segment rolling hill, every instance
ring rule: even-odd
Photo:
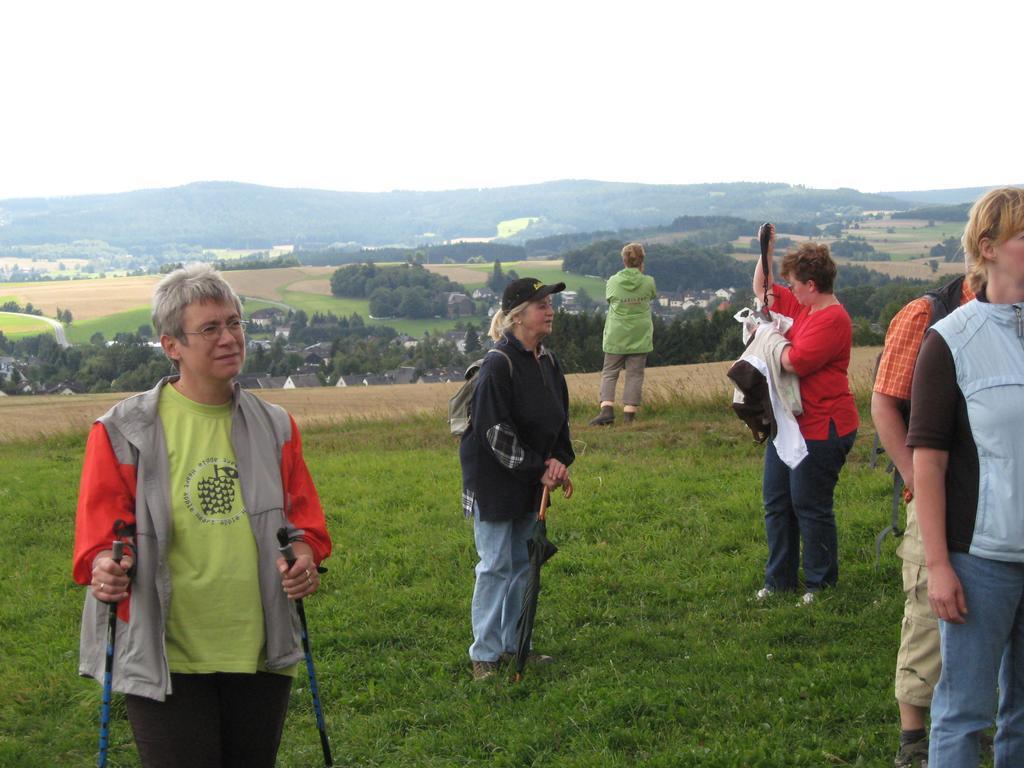
[[[556,234],[660,225],[681,215],[728,215],[760,220],[824,221],[869,210],[907,208],[907,203],[888,196],[862,193],[852,189],[822,190],[777,183],[658,185],[571,180],[515,187],[428,192],[403,191],[363,193],[277,188],[230,182],[200,182],[174,188],[58,198],[9,199],[0,201],[0,245],[58,244],[86,240],[134,250],[158,250],[175,243],[207,247],[266,248],[281,242],[313,248],[342,242],[354,245],[427,244],[465,237],[495,237],[500,222],[529,217],[536,219],[509,239],[518,242]]]

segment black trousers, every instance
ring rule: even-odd
[[[162,702],[134,695],[126,696],[127,713],[143,768],[273,768],[281,738],[292,680],[289,676],[261,672],[254,674],[217,673],[207,674],[171,674],[173,693]]]

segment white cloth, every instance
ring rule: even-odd
[[[799,393],[799,380],[796,375],[784,370],[781,363],[782,351],[788,343],[783,334],[792,326],[792,319],[784,315],[770,313],[772,318],[770,322],[748,308],[744,308],[733,317],[743,324],[745,345],[754,335],[754,341],[748,345],[741,359],[756,368],[766,379],[776,426],[776,434],[772,441],[781,460],[791,469],[796,468],[809,453],[795,416],[802,413],[802,404]],[[739,397],[741,403],[743,396],[737,389],[734,400]]]

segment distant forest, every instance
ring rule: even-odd
[[[510,240],[510,244],[569,234],[657,226],[681,216],[733,216],[754,220],[826,222],[868,210],[902,210],[909,204],[895,198],[848,189],[818,190],[785,184],[751,183],[679,185],[653,185],[589,181],[557,181],[516,187],[427,192],[358,193],[276,188],[230,182],[200,182],[179,187],[103,195],[0,200],[0,245],[58,244],[92,240],[137,253],[189,247],[266,249],[278,244],[294,244],[308,250],[396,245],[435,245],[463,237],[493,237],[500,221],[529,216],[539,219]]]

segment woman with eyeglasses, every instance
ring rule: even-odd
[[[319,586],[318,564],[331,553],[331,544],[317,492],[304,461],[297,426],[288,413],[235,385],[246,355],[241,301],[221,275],[206,264],[193,264],[168,274],[154,289],[153,322],[164,351],[178,373],[162,380],[151,390],[118,403],[94,424],[88,438],[77,509],[73,578],[88,587],[81,630],[80,675],[103,679],[108,605],[118,604],[112,690],[126,694],[127,712],[143,767],[274,766],[293,676],[303,656],[294,601],[312,595]],[[276,532],[286,527],[297,560],[289,567],[279,554]],[[114,538],[127,545],[119,562],[111,558]]]

